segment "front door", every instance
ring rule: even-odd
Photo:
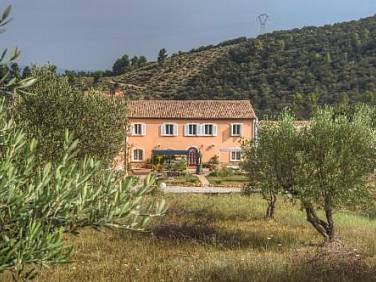
[[[198,150],[195,148],[190,148],[188,151],[188,165],[189,167],[193,167],[198,165]]]

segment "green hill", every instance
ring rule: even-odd
[[[216,46],[203,47],[200,49],[188,52],[180,52],[171,56],[162,64],[155,62],[151,62],[140,68],[129,71],[123,75],[111,77],[107,77],[99,79],[96,84],[103,88],[107,88],[114,83],[120,83],[128,95],[134,98],[155,98],[174,99],[172,98],[184,99],[183,89],[185,89],[190,85],[190,81],[195,77],[200,75],[212,63],[225,56],[236,41],[229,41]],[[190,98],[188,96],[184,98]]]
[[[310,114],[313,104],[357,103],[362,102],[376,104],[376,16],[354,21],[320,27],[308,27],[286,31],[280,31],[263,35],[253,39],[240,38],[222,43],[216,46],[202,47],[193,51],[173,55],[162,64],[150,63],[141,68],[130,71],[121,76],[99,79],[96,84],[106,88],[111,82],[120,82],[124,87],[127,94],[133,98],[196,99],[251,99],[259,116],[275,114],[287,105],[293,107],[301,118]]]

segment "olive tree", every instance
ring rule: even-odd
[[[298,172],[298,167],[299,163],[296,152],[296,148],[298,144],[297,135],[297,131],[293,123],[293,116],[286,111],[279,116],[278,121],[265,121],[260,125],[258,139],[244,143],[242,147],[243,153],[242,167],[247,172],[249,179],[249,188],[253,189],[260,190],[263,197],[267,202],[266,218],[269,219],[274,217],[276,203],[278,194],[292,194],[296,183],[296,175]]]
[[[103,170],[99,162],[92,158],[85,158],[80,161],[76,160],[78,142],[73,139],[72,135],[66,131],[62,157],[41,166],[37,158],[37,140],[28,141],[25,134],[13,121],[8,119],[2,102],[0,106],[0,180],[0,272],[10,270],[14,275],[15,279],[29,279],[36,273],[23,271],[27,269],[35,270],[34,266],[65,262],[69,259],[70,249],[63,241],[63,232],[77,232],[81,227],[89,226],[98,228],[103,227],[119,228],[131,230],[143,230],[151,217],[162,215],[164,211],[164,202],[150,199],[145,203],[145,195],[154,189],[154,180],[149,176],[142,185],[137,184],[133,178],[125,178],[109,170]],[[29,265],[33,267],[24,268]]]
[[[317,231],[328,241],[335,239],[335,224],[333,214],[335,208],[345,206],[354,207],[366,203],[370,198],[370,185],[367,179],[375,167],[376,159],[376,136],[375,129],[371,126],[372,122],[371,109],[367,107],[359,107],[350,119],[346,114],[335,115],[332,108],[321,109],[314,116],[310,126],[303,129],[300,133],[301,149],[297,152],[300,160],[300,170],[298,182],[298,191],[296,195],[301,201],[308,220]],[[320,207],[324,212],[324,219],[319,217],[316,211]]]
[[[39,141],[38,154],[43,161],[50,161],[61,155],[63,146],[65,130],[69,129],[79,141],[79,149],[78,158],[82,158],[87,155],[101,160],[105,165],[109,165],[124,146],[127,122],[127,109],[125,99],[121,97],[111,97],[95,91],[84,93],[72,89],[66,77],[59,76],[51,66],[37,67],[33,66],[31,75],[38,80],[27,90],[33,94],[19,97],[13,107],[13,115],[18,123],[23,126],[29,139],[35,138]]]
[[[23,80],[12,78],[7,64],[16,60],[21,53],[15,49],[6,60],[7,51],[3,52],[0,58],[0,66],[5,69],[0,80],[0,90],[4,97],[0,99],[0,263],[0,272],[11,271],[15,280],[29,280],[36,276],[36,266],[67,262],[72,249],[64,243],[64,232],[77,232],[85,226],[98,228],[103,227],[120,228],[130,230],[143,230],[151,217],[161,215],[165,212],[164,201],[144,197],[155,188],[153,177],[149,177],[141,184],[137,184],[133,178],[126,178],[104,169],[100,162],[93,158],[83,155],[79,159],[79,142],[74,140],[73,135],[64,129],[59,145],[59,151],[50,162],[39,162],[38,142],[24,132],[26,120],[19,120],[24,123],[22,128],[10,117],[8,101],[15,101],[19,93],[28,93],[24,90],[35,83],[35,79],[31,77]],[[8,7],[0,18],[0,28],[9,22],[10,7]],[[55,82],[47,80],[43,82],[50,92],[61,90]],[[55,120],[64,119],[70,109],[65,107],[66,112],[60,111],[58,116],[49,115]],[[40,108],[34,108],[34,111],[46,111],[39,103]],[[69,96],[77,98],[77,101],[83,101],[77,96]],[[95,117],[100,119],[103,111]],[[35,134],[43,140],[44,136]],[[27,99],[29,95],[22,95]],[[86,107],[93,105],[88,103]],[[51,106],[45,103],[45,107]]]
[[[258,138],[255,142],[243,145],[244,159],[243,167],[248,171],[251,186],[259,189],[268,202],[267,217],[273,212],[277,193],[288,193],[292,199],[300,201],[306,214],[307,220],[327,241],[332,241],[336,238],[335,231],[334,210],[341,207],[348,207],[352,208],[366,205],[371,199],[369,176],[374,170],[376,166],[376,134],[373,117],[374,109],[364,106],[356,108],[350,117],[344,112],[340,114],[334,108],[327,108],[318,110],[308,125],[298,130],[294,127],[292,118],[284,113],[276,123],[266,126],[261,126]],[[324,210],[324,217],[320,217],[317,209]]]
[[[8,99],[6,100],[14,100],[17,92],[22,94],[26,93],[25,89],[35,83],[36,79],[32,77],[28,77],[21,80],[16,77],[12,76],[11,65],[16,63],[19,58],[21,54],[19,49],[16,48],[12,50],[4,49],[0,54],[0,65],[1,69],[0,86],[0,93]],[[0,33],[3,33],[5,31],[5,27],[11,20],[10,15],[12,6],[8,6],[3,12],[0,18]]]

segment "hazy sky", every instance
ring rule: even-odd
[[[261,13],[267,13],[271,16],[267,27],[268,31],[312,25],[320,25],[361,18],[376,14],[376,0],[22,0],[4,1],[0,0],[1,7],[13,4],[13,21],[8,27],[6,33],[1,35],[2,48],[18,46],[23,53],[21,64],[51,62],[62,68],[88,70],[111,68],[115,59],[125,53],[132,55],[145,55],[150,59],[155,59],[159,49],[166,48],[169,53],[215,43],[241,36],[253,37],[258,34],[259,29],[256,17]]]

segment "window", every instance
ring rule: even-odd
[[[205,124],[204,127],[204,134],[207,135],[213,135],[213,125],[209,124]]]
[[[145,124],[137,123],[138,124],[133,124],[132,127],[132,135],[135,136],[141,136],[145,135],[146,127],[146,125]]]
[[[163,124],[161,127],[161,135],[164,136],[177,136],[178,134],[178,128],[177,124]]]
[[[231,136],[241,136],[242,132],[242,124],[231,124]]]
[[[195,124],[189,124],[188,130],[188,134],[191,135],[197,135],[197,125]]]
[[[186,124],[185,127],[185,136],[195,136],[199,135],[198,132],[198,125],[196,124]]]
[[[240,161],[241,159],[241,151],[234,151],[230,152],[230,161]]]
[[[134,150],[133,151],[133,160],[136,161],[143,161],[143,150],[141,149],[136,149]]]
[[[202,127],[202,131],[204,136],[217,136],[217,126],[213,124],[203,124]]]
[[[173,135],[174,133],[174,125],[170,124],[166,124],[165,127],[165,134],[168,135]]]

